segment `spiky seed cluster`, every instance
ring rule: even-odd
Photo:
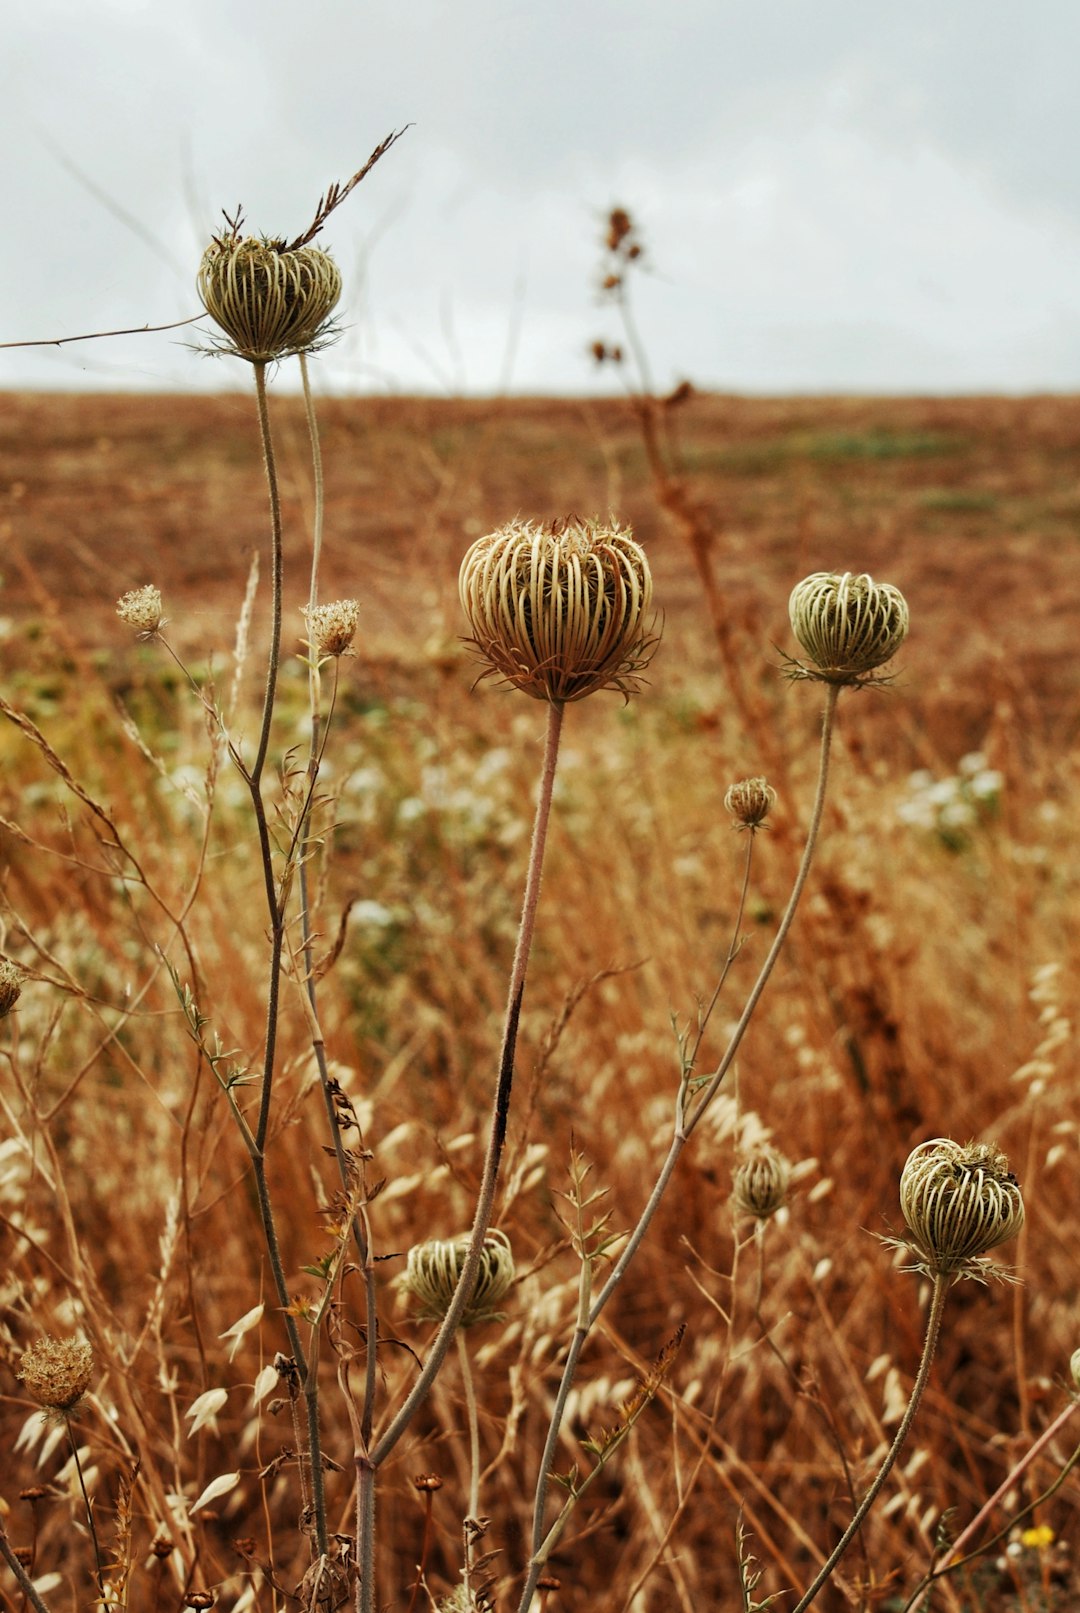
[[[963,1145],[940,1137],[920,1144],[909,1156],[900,1178],[900,1207],[922,1266],[930,1275],[980,1275],[980,1256],[1017,1235],[1025,1222],[1022,1195],[1004,1154],[993,1144],[970,1143]]]
[[[339,268],[325,251],[310,245],[289,250],[269,239],[228,235],[214,239],[204,252],[197,278],[198,291],[204,307],[228,338],[219,348],[253,363],[270,362],[324,346],[331,335],[330,316],[340,297],[342,285]]]
[[[91,1379],[94,1363],[93,1349],[89,1341],[77,1339],[59,1340],[45,1336],[29,1346],[23,1354],[17,1374],[33,1399],[45,1409],[66,1412],[72,1410],[84,1393]]]
[[[890,660],[907,634],[910,614],[902,592],[890,584],[876,584],[868,574],[822,573],[811,574],[793,589],[788,605],[792,630],[814,667],[797,666],[794,675],[842,685],[857,685],[870,681],[867,675]]]
[[[487,665],[487,675],[496,676],[533,697],[553,703],[576,701],[600,689],[617,689],[627,697],[637,689],[636,675],[648,665],[657,641],[648,626],[652,595],[651,573],[644,551],[625,527],[573,520],[542,526],[516,520],[474,543],[464,557],[459,574],[460,599],[471,629],[471,642]]]
[[[733,1202],[738,1211],[763,1221],[771,1217],[783,1206],[788,1193],[791,1177],[791,1164],[773,1145],[762,1144],[736,1168],[733,1174]]]
[[[734,826],[737,830],[747,829],[752,832],[766,826],[766,821],[777,800],[776,792],[763,777],[751,777],[733,783],[725,794],[724,803],[725,808],[735,821]]]
[[[302,613],[306,619],[311,647],[322,657],[340,657],[350,650],[358,626],[359,604],[355,599],[343,599],[310,608],[302,607]]]
[[[441,1321],[447,1313],[467,1256],[471,1236],[465,1234],[451,1240],[431,1240],[410,1249],[402,1282],[405,1289],[418,1303],[416,1319]],[[503,1319],[497,1305],[508,1293],[514,1281],[515,1269],[509,1241],[501,1231],[489,1231],[485,1237],[476,1284],[459,1324],[463,1327]]]
[[[148,584],[140,588],[128,591],[117,602],[117,614],[124,623],[136,629],[140,637],[153,637],[166,624],[163,616],[161,595],[158,587]]]
[[[15,1006],[20,996],[25,979],[23,971],[9,959],[0,956],[0,1018],[6,1017]]]

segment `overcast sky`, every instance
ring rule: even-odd
[[[1080,390],[1080,5],[1063,0],[547,0],[7,0],[0,77],[1,194],[7,246],[0,258],[0,341],[14,341],[181,318],[198,310],[193,281],[202,244],[238,202],[252,231],[292,236],[305,228],[328,181],[346,179],[391,129],[413,126],[331,220],[322,238],[344,270],[346,340],[319,360],[320,385],[336,391],[580,391],[613,384],[588,361],[589,341],[619,335],[615,317],[595,296],[603,215],[620,203],[641,222],[649,263],[635,291],[637,314],[661,386],[687,375],[703,387],[760,392]],[[185,331],[0,354],[0,386],[169,390],[247,384],[242,365],[192,354]]]

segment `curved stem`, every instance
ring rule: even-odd
[[[540,790],[536,811],[522,912],[510,980],[487,1151],[468,1250],[454,1296],[431,1348],[425,1366],[406,1400],[375,1446],[372,1456],[374,1466],[380,1466],[406,1430],[436,1377],[476,1282],[485,1236],[490,1224],[498,1171],[506,1136],[517,1036],[528,960],[531,949],[564,708],[560,702],[548,706],[548,722]]]
[[[521,916],[510,978],[487,1148],[468,1249],[455,1293],[413,1389],[378,1440],[359,1473],[358,1520],[360,1527],[358,1557],[361,1591],[358,1595],[358,1613],[370,1613],[373,1608],[374,1538],[374,1474],[400,1440],[430,1390],[456,1332],[460,1318],[475,1286],[485,1239],[490,1224],[499,1169],[506,1137],[518,1030],[526,974],[534,930],[564,710],[562,702],[549,704],[544,755]]]
[[[817,784],[805,846],[793,888],[772,945],[723,1056],[693,1111],[687,1116],[683,1110],[683,1088],[680,1092],[679,1108],[671,1144],[646,1205],[623,1250],[590,1309],[583,1332],[576,1334],[563,1370],[544,1453],[553,1452],[583,1343],[617,1288],[640,1247],[691,1134],[707,1109],[734,1059],[752,1015],[765,988],[791,926],[806,882],[821,824],[828,779],[829,760],[839,686],[828,685],[824,709]],[[542,1533],[542,1521],[548,1486],[548,1467],[540,1470],[534,1507],[534,1539]],[[529,1613],[541,1567],[535,1557],[536,1546],[519,1604],[519,1613]]]
[[[828,1580],[859,1530],[893,1467],[907,1436],[919,1406],[928,1378],[931,1364],[939,1338],[944,1305],[950,1279],[947,1274],[938,1274],[935,1278],[922,1356],[908,1405],[883,1463],[846,1530],[807,1591],[792,1613],[805,1613]]]

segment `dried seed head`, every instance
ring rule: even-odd
[[[358,624],[359,606],[355,599],[345,599],[317,605],[313,608],[301,607],[307,623],[310,645],[320,657],[339,657],[350,651]]]
[[[157,634],[166,623],[162,610],[161,594],[157,587],[149,584],[126,593],[117,602],[117,614],[123,622],[136,629],[140,638],[150,638]]]
[[[401,1280],[404,1288],[418,1303],[416,1319],[441,1321],[448,1311],[460,1274],[464,1267],[471,1237],[466,1234],[452,1240],[432,1240],[413,1247],[408,1254],[406,1269]],[[476,1284],[463,1312],[460,1325],[465,1327],[503,1318],[497,1307],[510,1290],[515,1278],[514,1262],[508,1239],[501,1231],[489,1231],[485,1237]]]
[[[979,1257],[1017,1235],[1025,1222],[1021,1191],[1003,1153],[991,1144],[970,1143],[963,1145],[941,1138],[922,1143],[909,1156],[900,1179],[900,1205],[915,1251],[921,1258],[921,1268],[931,1275],[978,1276],[982,1270]]]
[[[771,1217],[785,1202],[790,1185],[791,1169],[789,1161],[772,1145],[762,1144],[733,1171],[733,1202],[738,1211],[763,1221]]]
[[[228,233],[210,243],[203,255],[197,279],[198,292],[206,310],[228,338],[215,350],[233,354],[252,363],[266,363],[325,346],[334,335],[330,316],[341,295],[342,284],[339,270],[328,253],[312,245],[287,250],[280,242]]]
[[[637,689],[637,675],[648,665],[657,641],[648,624],[652,593],[651,575],[645,553],[625,527],[569,520],[544,527],[517,520],[474,543],[464,557],[459,574],[460,599],[471,629],[470,641],[487,665],[486,675],[498,677],[535,698],[559,704],[580,699],[599,689],[618,689],[627,697]]]
[[[33,1399],[45,1409],[67,1412],[73,1409],[84,1393],[92,1376],[94,1364],[93,1349],[88,1341],[79,1339],[57,1340],[46,1335],[30,1345],[23,1354],[17,1374]]]
[[[1070,1371],[1074,1387],[1080,1393],[1080,1349],[1076,1349],[1070,1359]]]
[[[813,669],[797,665],[793,675],[844,685],[859,685],[870,681],[867,675],[890,660],[906,636],[910,617],[903,594],[890,584],[876,584],[868,574],[814,573],[795,586],[789,599],[789,614],[793,632],[813,664]]]
[[[777,800],[776,792],[763,777],[752,777],[733,783],[725,794],[724,807],[735,820],[734,827],[739,830],[746,829],[752,832],[767,826],[766,821]]]
[[[432,1473],[416,1474],[412,1480],[414,1488],[420,1493],[434,1493],[443,1487],[444,1482],[439,1475]]]
[[[5,1018],[12,1010],[20,997],[25,978],[23,971],[9,959],[0,956],[0,1018]]]

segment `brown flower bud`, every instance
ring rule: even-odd
[[[776,792],[763,777],[754,777],[741,780],[731,785],[724,798],[725,809],[735,820],[734,828],[754,831],[767,826],[766,821],[776,802]]]

